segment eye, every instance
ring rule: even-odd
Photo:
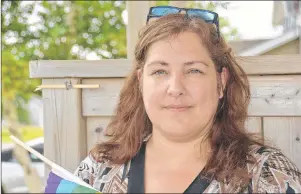
[[[198,73],[202,74],[203,72],[197,69],[191,69],[187,72],[190,73]]]
[[[154,75],[163,75],[168,73],[164,70],[158,70],[156,71],[155,71],[151,74]]]

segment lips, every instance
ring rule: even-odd
[[[171,111],[184,111],[189,109],[193,106],[179,105],[168,105],[170,106],[165,106],[164,108]]]

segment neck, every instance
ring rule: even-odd
[[[166,160],[171,159],[175,162],[180,162],[186,160],[203,160],[203,161],[208,159],[210,151],[210,145],[209,141],[205,138],[205,134],[201,134],[194,138],[184,140],[186,141],[181,140],[177,140],[175,139],[162,134],[156,130],[153,129],[153,132],[149,140],[148,139],[148,144],[149,150],[152,150],[152,152],[161,157],[162,160]]]

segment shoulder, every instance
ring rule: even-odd
[[[262,147],[257,147],[251,151],[252,154],[255,158],[257,162],[254,166],[248,166],[250,172],[252,176],[252,189],[254,192],[277,193],[293,192],[297,193],[301,193],[301,172],[293,162],[278,149]]]
[[[92,185],[98,173],[103,166],[104,168],[104,162],[100,161],[97,161],[89,154],[87,157],[82,160],[77,168],[74,173],[75,176],[77,176],[84,181],[91,185]]]
[[[129,170],[130,165],[120,164],[113,164],[108,161],[97,161],[89,154],[85,159],[81,161],[74,173],[74,175],[78,177],[82,180],[89,184],[93,187],[101,192],[107,193],[111,193],[113,191],[117,191],[118,193],[122,193],[126,192],[127,185],[128,179],[127,181],[127,177]]]

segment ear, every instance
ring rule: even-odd
[[[223,98],[224,94],[224,91],[226,87],[226,85],[228,81],[229,77],[229,73],[227,68],[223,67],[222,70],[221,74],[220,72],[220,76],[222,87],[220,89],[220,95],[219,97],[220,99]]]

